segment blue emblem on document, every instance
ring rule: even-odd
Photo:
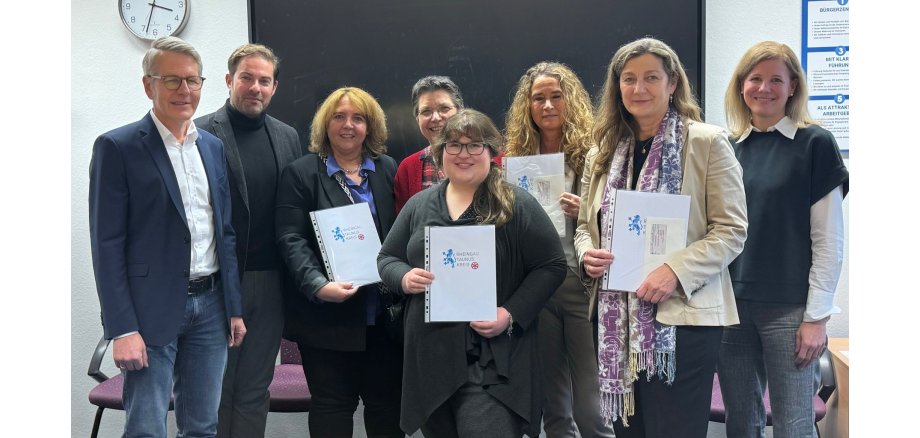
[[[523,189],[529,192],[530,190],[530,181],[527,175],[524,175],[518,178],[518,186]]]
[[[340,227],[336,227],[332,232],[333,234],[334,240],[338,240],[342,242],[345,242],[345,237]]]
[[[456,266],[456,262],[455,255],[453,249],[448,249],[447,251],[442,253],[443,257],[443,263],[445,266],[450,265],[452,268]]]
[[[646,226],[646,220],[642,218],[637,214],[627,218],[628,222],[628,231],[633,232],[638,236],[644,233]]]

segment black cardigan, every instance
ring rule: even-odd
[[[482,348],[490,350],[494,361],[488,365],[508,382],[486,386],[485,390],[527,421],[525,432],[532,437],[539,436],[542,402],[536,325],[540,310],[565,278],[567,266],[565,257],[555,228],[539,203],[527,191],[514,187],[515,198],[511,222],[496,228],[497,302],[512,314],[514,324],[512,337],[502,334],[488,340],[480,338]],[[403,384],[401,414],[401,428],[405,431],[417,431],[436,408],[442,404],[468,380],[467,340],[469,336],[480,337],[465,323],[424,323],[424,294],[409,295],[406,309]],[[469,225],[471,220],[450,220],[445,198],[446,183],[414,195],[403,208],[383,246],[377,262],[381,277],[390,288],[401,292],[401,278],[413,267],[424,268],[424,226]]]
[[[285,314],[284,337],[313,347],[341,351],[363,351],[365,347],[366,319],[365,300],[367,292],[376,293],[376,287],[363,287],[351,298],[341,303],[319,302],[313,299],[314,294],[328,282],[315,234],[309,216],[309,212],[335,207],[350,205],[351,202],[334,177],[327,175],[326,164],[315,154],[309,154],[291,163],[283,171],[277,196],[276,219],[277,244],[295,287],[286,289],[284,298]],[[393,191],[393,181],[396,169],[395,160],[385,154],[374,160],[376,171],[368,171],[368,181],[377,211],[378,233],[382,240],[386,237],[395,219],[395,203]]]

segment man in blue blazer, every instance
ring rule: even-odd
[[[171,393],[175,395],[176,420],[180,436],[215,436],[217,413],[228,348],[240,345],[245,335],[227,176],[222,143],[218,138],[195,128],[192,118],[199,102],[202,82],[200,56],[191,45],[173,36],[156,40],[143,58],[144,89],[154,108],[141,120],[103,134],[95,141],[90,169],[89,213],[93,264],[106,338],[113,339],[113,359],[124,375],[125,436],[166,436],[166,419]]]

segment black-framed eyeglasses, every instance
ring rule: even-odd
[[[146,76],[155,79],[159,79],[168,90],[178,90],[184,80],[185,81],[190,91],[196,91],[201,89],[205,78],[200,76],[181,77],[175,76],[168,76],[148,75]]]
[[[465,144],[457,142],[446,142],[442,144],[442,146],[447,154],[452,155],[459,155],[465,147],[468,154],[473,156],[482,154],[487,147],[491,147],[490,143],[469,143]]]
[[[417,115],[424,118],[431,118],[436,111],[442,118],[446,118],[448,114],[455,109],[453,106],[449,106],[445,105],[440,107],[436,109],[427,109],[421,110]]]

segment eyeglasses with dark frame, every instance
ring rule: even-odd
[[[147,77],[154,79],[159,79],[168,90],[175,90],[179,89],[183,81],[186,83],[190,91],[196,91],[202,88],[205,78],[200,76],[181,77],[175,76],[169,76],[147,75]]]
[[[436,109],[431,109],[427,108],[419,112],[417,116],[427,119],[432,117],[436,111],[442,118],[446,118],[451,111],[456,107],[444,105]]]
[[[465,147],[468,154],[472,156],[480,155],[485,151],[486,147],[491,148],[491,144],[481,142],[464,144],[457,142],[446,142],[442,144],[442,146],[445,152],[450,155],[459,155]]]

